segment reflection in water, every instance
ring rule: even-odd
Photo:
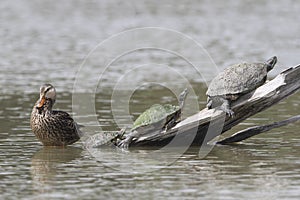
[[[194,157],[194,162],[189,162],[194,173],[198,175],[195,179],[201,182],[206,182],[205,186],[206,191],[212,198],[217,195],[221,195],[225,192],[224,188],[231,188],[232,191],[238,191],[238,188],[243,188],[243,193],[237,194],[236,198],[244,198],[251,194],[251,198],[259,198],[262,194],[266,199],[277,197],[280,193],[280,189],[287,186],[287,182],[283,178],[276,174],[276,172],[282,169],[275,167],[273,161],[266,155],[256,155],[253,150],[254,148],[259,149],[259,146],[251,146],[235,145],[233,146],[217,146],[218,149],[214,149],[206,159],[198,160]],[[196,150],[191,149],[191,153]]]
[[[52,188],[52,184],[56,184],[52,182],[53,178],[58,176],[59,172],[56,170],[59,165],[65,164],[76,159],[81,156],[82,148],[74,147],[68,147],[44,147],[38,151],[34,154],[31,160],[31,169],[32,181],[35,189],[41,193],[49,192]]]
[[[154,173],[166,167],[175,163],[180,157],[185,149],[179,147],[159,149],[151,147],[137,148],[131,148],[130,151],[125,150],[114,147],[102,147],[100,148],[89,148],[88,150],[91,155],[96,160],[104,166],[112,170],[122,174],[128,174],[132,175],[136,174],[141,175],[141,174],[153,172]]]

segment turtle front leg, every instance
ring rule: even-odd
[[[229,100],[222,96],[217,96],[215,97],[208,97],[208,99],[207,108],[210,109],[215,108],[220,106],[220,109],[225,112],[228,116],[233,117],[234,113],[231,109],[230,106],[230,100]]]
[[[168,131],[169,130],[177,124],[177,119],[173,118],[165,125],[165,131]]]
[[[231,110],[230,105],[230,101],[224,98],[220,98],[220,101],[222,101],[222,106],[221,104],[220,109],[224,111],[229,117],[233,117],[234,116],[234,112]]]
[[[126,137],[126,138],[120,141],[117,146],[121,148],[128,149],[129,146],[133,139],[137,137],[138,133],[137,131],[132,131],[134,132],[130,132]]]

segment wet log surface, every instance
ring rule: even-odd
[[[159,146],[167,144],[176,137],[176,141],[172,145],[176,146],[181,144],[186,144],[188,140],[193,145],[200,145],[213,139],[217,136],[227,131],[247,118],[260,112],[272,106],[296,92],[300,87],[300,65],[289,68],[278,75],[272,80],[268,82],[251,92],[242,96],[236,101],[232,103],[232,109],[235,114],[232,118],[225,116],[224,112],[218,109],[204,109],[198,112],[198,113],[187,118],[178,123],[175,127],[167,131],[157,131],[145,133],[130,143],[130,146],[145,146],[143,145]]]

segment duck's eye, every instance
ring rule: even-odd
[[[44,94],[47,94],[45,93],[49,92],[49,90],[53,87],[49,87],[45,90]]]

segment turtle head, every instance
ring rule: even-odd
[[[182,108],[184,104],[184,102],[188,93],[188,89],[186,87],[185,89],[179,96],[179,106]]]
[[[277,62],[277,58],[278,57],[274,56],[272,57],[265,62],[267,66],[267,70],[268,72],[273,69],[273,68]]]

